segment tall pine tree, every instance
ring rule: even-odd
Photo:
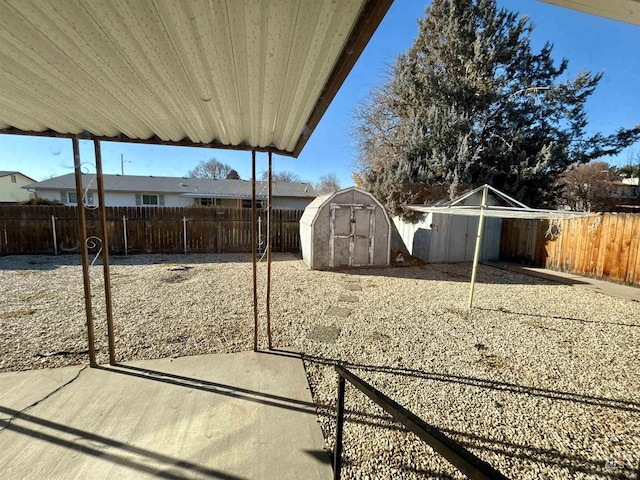
[[[585,104],[603,75],[583,71],[572,80],[560,80],[569,64],[565,58],[557,65],[551,57],[552,47],[548,42],[538,53],[532,50],[529,40],[533,27],[527,18],[496,6],[495,0],[433,0],[432,5],[425,10],[426,16],[419,20],[419,33],[414,45],[397,59],[390,76],[355,112],[356,126],[353,133],[359,148],[358,171],[353,173],[356,182],[374,193],[392,213],[410,216],[400,205],[425,201],[425,193],[447,191],[452,197],[465,187],[474,187],[487,183],[532,206],[550,206],[558,195],[557,179],[572,163],[583,163],[607,154],[614,154],[640,138],[640,128],[619,130],[608,136],[586,134],[587,119]]]

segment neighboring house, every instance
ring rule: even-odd
[[[251,208],[252,189],[250,181],[221,179],[219,180],[200,178],[119,175],[104,175],[105,206],[154,206],[185,207],[194,205],[209,206],[220,206],[234,208]],[[304,209],[317,195],[311,184],[298,182],[288,183],[273,183],[272,188],[273,197],[272,209]],[[76,205],[75,176],[71,173],[39,182],[30,184],[23,187],[41,198],[60,201],[66,205]],[[97,203],[97,180],[94,174],[83,174],[83,184],[87,192],[85,203],[91,205]],[[267,182],[260,181],[256,183],[256,194],[260,208],[267,197],[268,187]]]
[[[613,211],[636,213],[640,212],[640,185],[639,178],[635,177],[630,178],[624,178],[620,181],[615,182],[612,191],[612,202],[614,205]]]
[[[26,185],[32,184],[35,180],[17,171],[0,171],[0,203],[17,203],[27,201],[31,198],[30,193],[22,188]]]

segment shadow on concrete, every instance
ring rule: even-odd
[[[227,474],[219,470],[213,469],[182,459],[173,457],[138,447],[106,437],[34,416],[15,410],[0,406],[0,412],[11,416],[10,420],[0,420],[1,430],[5,429],[82,453],[86,455],[93,456],[146,474],[169,479],[184,479],[193,478],[191,474],[195,473],[206,478],[211,478],[229,480],[242,480],[243,477]],[[16,419],[52,430],[50,434],[41,430],[13,423]],[[165,464],[167,468],[156,468],[148,464],[149,460]],[[60,437],[61,432],[73,436],[78,440],[73,441]],[[117,449],[122,454],[105,451],[105,448]],[[79,443],[79,441],[88,441],[92,444]],[[177,469],[185,471],[177,474]],[[139,458],[134,460],[133,455]]]
[[[243,388],[175,374],[122,364],[116,364],[111,367],[107,366],[94,367],[111,372],[169,384],[207,392],[279,408],[291,410],[309,414],[316,414],[316,404],[312,402],[307,402],[277,395],[265,393]]]
[[[332,459],[328,452],[323,450],[305,450],[305,453],[309,455],[319,462],[327,465],[332,466]]]
[[[265,405],[309,414],[334,417],[336,409],[334,406],[304,401],[230,385],[222,384],[200,379],[122,364],[116,364],[112,366],[98,366],[94,368],[121,374],[207,392]],[[387,418],[383,415],[371,415],[359,411],[346,409],[345,412],[362,423],[367,419],[373,420]],[[271,351],[260,351],[256,353],[276,355],[299,359],[300,355],[284,350],[273,350]]]

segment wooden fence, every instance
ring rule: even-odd
[[[110,251],[115,254],[156,253],[186,253],[202,253],[251,252],[251,209],[236,209],[216,207],[107,207],[107,221]],[[79,240],[76,207],[66,206],[38,206],[6,205],[0,207],[0,254],[46,254],[79,252]],[[299,252],[299,221],[303,210],[273,210],[271,233],[273,252]],[[87,235],[100,238],[99,211],[87,209]],[[266,212],[260,211],[259,227],[262,239],[266,238]]]
[[[501,258],[508,260],[529,263],[547,268],[631,285],[640,286],[640,214],[605,213],[590,215],[586,217],[567,219],[557,221],[543,220],[504,220],[501,243]]]

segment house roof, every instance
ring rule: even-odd
[[[390,6],[393,0],[254,0],[232,1],[202,0],[164,1],[150,0],[52,1],[0,2],[0,133],[72,136],[89,139],[260,150],[297,157]]]
[[[35,180],[30,177],[27,176],[18,171],[0,171],[0,177],[4,177],[10,175],[17,174],[22,176],[27,179],[35,182]]]
[[[193,197],[218,197],[251,198],[251,182],[242,180],[171,177],[120,175],[104,174],[105,192],[170,193]],[[272,187],[273,197],[289,197],[316,198],[316,192],[311,184],[300,182],[273,182]],[[75,175],[71,173],[24,186],[25,189],[40,190],[75,190]],[[261,198],[267,197],[268,181],[256,181],[256,194]],[[83,174],[83,185],[93,190],[97,188],[94,174]]]

